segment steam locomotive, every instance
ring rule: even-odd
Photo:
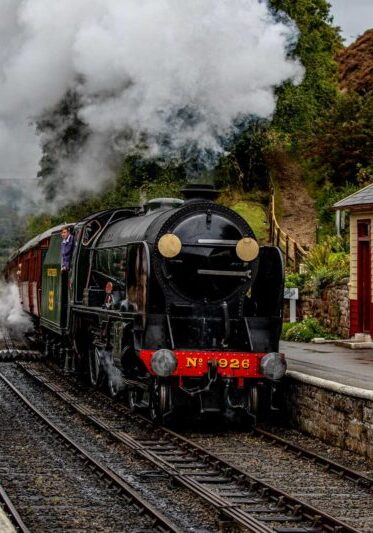
[[[61,272],[60,227],[56,227],[33,239],[11,257],[5,269],[5,278],[18,281],[23,306],[34,318],[43,338],[45,356],[59,361],[66,369],[84,372],[94,387],[106,387],[112,396],[126,395],[131,409],[146,408],[154,420],[163,420],[178,409],[194,407],[200,414],[238,412],[255,417],[261,409],[276,408],[276,392],[286,369],[285,357],[278,352],[282,321],[282,302],[284,285],[283,260],[278,247],[259,246],[251,227],[235,212],[214,202],[217,193],[212,186],[191,186],[184,189],[184,200],[166,198],[149,201],[144,208],[121,209],[99,212],[70,226],[75,238],[72,266],[68,274]]]

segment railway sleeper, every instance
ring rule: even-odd
[[[21,349],[0,349],[0,362],[4,362],[27,361],[40,361],[44,358],[41,353],[37,351],[33,351]]]

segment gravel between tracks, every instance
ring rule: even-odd
[[[207,450],[218,455],[266,482],[278,487],[316,507],[346,522],[362,531],[373,531],[373,513],[372,496],[367,490],[358,487],[350,481],[341,479],[304,459],[295,457],[290,453],[249,434],[230,431],[218,435],[214,427],[214,432],[209,433],[206,429],[194,434],[189,432],[185,435]],[[101,401],[105,402],[105,411],[109,409],[111,418],[117,416],[119,424],[123,415],[114,403],[100,395]],[[129,420],[125,420],[125,432],[137,434],[141,433],[139,425]],[[314,452],[320,453],[321,443],[312,439]],[[288,437],[294,441],[295,432],[290,432],[293,436],[281,433],[283,437]],[[190,496],[185,504],[185,510],[190,510]],[[92,392],[87,405],[93,401],[96,393]],[[303,438],[298,434],[300,444],[305,445]],[[72,384],[72,388],[76,394],[76,386]],[[83,400],[86,393],[82,391],[81,396]],[[311,438],[306,446],[310,449]],[[63,387],[69,388],[67,380]],[[34,364],[35,368],[41,368],[38,364]]]
[[[51,393],[43,389],[13,364],[1,364],[1,370],[21,391],[27,397],[43,412],[47,414],[48,418],[103,464],[113,470],[143,496],[150,503],[169,518],[184,531],[194,531],[203,532],[216,531],[216,517],[211,509],[185,489],[170,485],[169,479],[160,469],[152,468],[148,462],[134,455],[134,453],[94,429],[91,424],[84,422],[79,415]],[[113,507],[109,514],[115,518],[116,513],[127,514],[126,505]],[[40,478],[40,484],[44,486],[45,478],[50,468],[46,466]],[[116,524],[110,530],[110,519],[106,523],[107,531],[125,531],[129,529],[116,529]],[[114,409],[112,415],[117,418],[118,428],[123,424],[121,417]],[[5,426],[9,426],[10,420],[3,420],[0,413],[0,420]],[[11,429],[6,440],[12,443],[12,433]],[[62,523],[59,527],[64,531],[69,528]],[[90,389],[86,392],[82,392],[83,396],[94,392]],[[18,457],[19,452],[16,448],[14,456]],[[95,527],[94,530],[101,531]]]
[[[211,452],[273,486],[278,487],[292,495],[362,531],[373,532],[373,497],[372,493],[348,480],[340,479],[337,475],[326,472],[323,468],[314,464],[308,460],[300,457],[295,457],[292,453],[265,441],[255,435],[233,432],[225,434],[207,433],[202,434],[186,433],[187,438]],[[278,431],[279,435],[296,443],[295,432],[282,432]],[[311,449],[309,439],[306,446],[304,439],[299,437],[297,443]],[[320,446],[316,444],[312,448],[316,453],[320,453]],[[361,465],[360,461],[356,459],[357,463]]]
[[[0,390],[2,400],[0,448],[0,477],[4,486],[29,529],[36,532],[73,531],[81,531],[114,532],[127,530],[138,531],[151,527],[151,521],[145,516],[140,518],[135,509],[129,506],[123,514],[124,500],[98,480],[95,474],[89,474],[80,459],[76,457],[48,433],[42,425],[38,423],[1,381]]]

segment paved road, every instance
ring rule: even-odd
[[[373,349],[352,350],[336,346],[333,344],[323,344],[280,342],[280,350],[285,353],[288,361],[288,369],[296,371],[344,384],[364,389],[373,390]]]

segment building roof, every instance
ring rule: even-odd
[[[338,210],[341,209],[345,209],[352,208],[360,206],[364,207],[373,206],[373,183],[360,190],[339,201],[333,205],[333,208]]]

